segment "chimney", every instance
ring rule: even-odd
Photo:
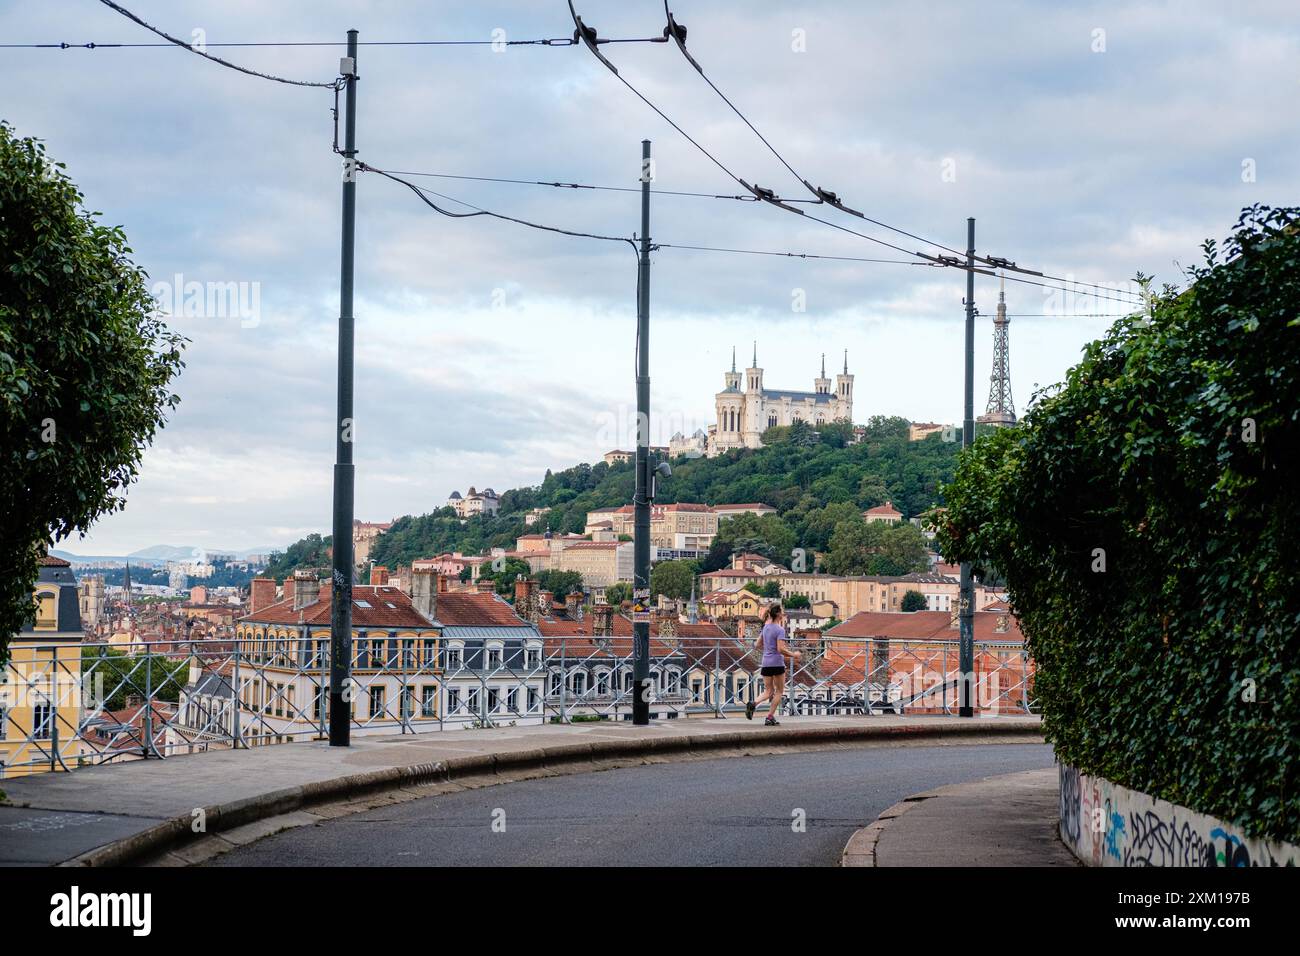
[[[373,565],[370,571],[370,584],[373,586],[386,586],[388,583],[388,570],[386,566]]]
[[[658,634],[660,638],[664,638],[671,639],[677,637],[677,628],[678,620],[676,612],[670,612],[662,615],[658,623]]]
[[[439,574],[436,576],[437,581],[436,589],[437,593],[446,593],[450,590],[449,583],[449,578],[445,575]]]
[[[293,610],[301,610],[316,602],[318,598],[320,585],[315,571],[303,570],[296,570],[293,576]]]
[[[516,613],[522,617],[528,605],[530,579],[520,576],[515,578],[514,587],[514,602]]]
[[[437,586],[435,581],[436,573],[432,568],[412,568],[411,600],[414,608],[431,621],[436,619]]]
[[[286,601],[293,602],[295,595],[295,584],[293,576],[285,577],[282,587],[281,600]],[[296,603],[292,605],[296,610],[298,606]]]
[[[593,636],[606,637],[612,635],[612,627],[613,609],[609,604],[601,602],[593,607]]]
[[[565,600],[566,613],[568,618],[575,621],[579,619],[583,595],[579,592],[574,591],[566,595]]]
[[[479,593],[493,593],[495,589],[495,582],[490,579],[481,577],[476,582],[476,588]]]
[[[547,618],[551,615],[554,601],[554,596],[552,592],[547,590],[542,590],[538,592],[537,605],[540,615]]]
[[[252,580],[250,590],[250,613],[255,613],[275,602],[276,590],[276,582],[271,578],[257,577]]]

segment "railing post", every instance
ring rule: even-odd
[[[152,661],[147,642],[145,648],[145,663],[146,673],[145,677],[146,691],[144,705],[145,711],[142,724],[144,729],[144,738],[142,742],[142,755],[146,760],[152,747],[152,679]]]
[[[720,639],[715,639],[715,659],[713,668],[711,670],[711,688],[714,700],[715,719],[723,717],[722,710],[722,704],[718,681],[720,664]]]
[[[241,714],[243,702],[240,684],[240,658],[242,642],[236,637],[233,669],[232,700],[232,749],[239,749],[242,742],[241,737]]]
[[[560,679],[560,725],[567,724],[567,685],[568,675],[567,670],[566,639],[561,637],[560,668],[559,666]]]

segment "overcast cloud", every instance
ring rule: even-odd
[[[1223,237],[1246,203],[1293,204],[1300,193],[1294,103],[1300,88],[1300,10],[1293,2],[1223,3],[818,3],[681,1],[672,5],[698,61],[798,171],[871,216],[959,249],[967,215],[978,219],[978,249],[1054,274],[1119,285],[1141,270],[1175,283],[1206,237]],[[338,280],[339,160],[331,151],[330,91],[282,86],[232,72],[178,49],[16,50],[0,50],[3,116],[21,134],[41,137],[108,222],[121,224],[153,280],[258,283],[260,321],[176,316],[171,324],[193,340],[177,389],[183,401],[150,451],[126,509],[63,547],[83,553],[120,553],[159,543],[235,548],[277,545],[329,528]],[[635,263],[629,246],[542,233],[494,220],[440,218],[397,183],[364,174],[357,191],[357,516],[374,521],[431,510],[455,488],[522,485],[631,441]],[[744,367],[755,339],[768,386],[810,389],[823,351],[834,368],[847,348],[859,422],[876,413],[947,422],[961,417],[962,274],[906,265],[794,260],[664,249],[654,255],[652,294],[653,439],[706,426],[734,345]],[[653,139],[658,189],[736,193],[739,188],[623,87],[584,48],[363,47],[357,133],[363,161],[388,169],[636,186],[642,137]],[[220,41],[332,40],[356,26],[363,40],[532,38],[571,34],[566,3],[130,2],[125,5],[164,30]],[[669,44],[604,46],[626,77],[742,177],[803,199],[801,187]],[[759,204],[660,196],[653,202],[652,237],[664,243],[896,258],[890,250]],[[1038,314],[1069,306],[1084,316],[1012,318],[1011,367],[1018,411],[1036,386],[1055,382],[1109,322],[1115,303],[1049,301],[1038,287],[1008,283],[1009,312]],[[474,204],[575,230],[629,236],[640,226],[637,195],[431,179],[431,188]],[[3,5],[0,28],[7,42],[149,42],[153,36],[92,0]],[[298,79],[331,80],[341,49],[214,49],[235,62]],[[605,36],[650,36],[663,29],[661,3],[583,0],[578,11]],[[978,277],[977,407],[985,404],[997,280]],[[927,248],[824,208],[820,215],[912,248]],[[806,52],[792,50],[793,31],[804,31]]]

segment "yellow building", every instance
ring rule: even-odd
[[[77,581],[68,562],[52,556],[42,557],[34,594],[36,605],[35,616],[10,642],[10,660],[3,670],[0,685],[0,777],[24,776],[31,773],[74,768],[85,748],[79,736],[83,703],[81,668],[83,634]]]

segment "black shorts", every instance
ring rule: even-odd
[[[760,672],[762,676],[768,677],[785,674],[785,666],[762,666]]]

